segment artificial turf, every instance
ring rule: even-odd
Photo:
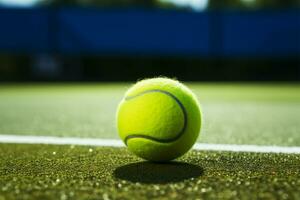
[[[68,84],[44,84],[40,85],[0,85],[0,134],[29,135],[68,136],[106,138],[118,138],[115,125],[115,114],[117,106],[130,84],[88,84],[84,85]],[[300,84],[294,84],[204,84],[190,83],[189,85],[196,94],[202,106],[204,122],[198,142],[209,143],[248,144],[291,146],[300,146]]]
[[[233,153],[228,152],[192,151],[175,162],[160,164],[145,162],[131,154],[124,148],[116,148],[20,144],[0,144],[0,200],[13,199],[106,199],[145,199],[150,198],[171,199],[300,199],[300,154]],[[0,85],[0,134],[25,135],[40,135],[70,137],[118,138],[115,126],[115,112],[118,103],[121,99],[129,84],[88,84],[84,85],[70,84],[43,84],[41,85]],[[202,106],[204,117],[204,121],[199,142],[206,143],[245,144],[291,146],[300,146],[300,84],[204,84],[190,83],[189,85],[196,94]]]
[[[132,155],[125,148],[117,148],[41,145],[21,145],[1,144],[0,149],[0,199],[59,199],[63,200],[70,199],[85,199],[89,200],[96,199],[148,199],[152,198],[167,199],[300,199],[300,155],[267,154],[261,153],[245,153],[197,151],[192,151],[175,162],[160,164],[145,162]]]

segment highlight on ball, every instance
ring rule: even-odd
[[[177,80],[166,78],[153,78],[143,80],[138,82],[134,85],[126,92],[125,96],[118,106],[117,115],[117,127],[119,135],[130,151],[141,158],[151,161],[167,161],[175,159],[184,154],[191,148],[198,138],[201,126],[201,109],[196,97],[191,90]]]

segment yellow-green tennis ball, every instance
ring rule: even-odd
[[[178,81],[166,78],[154,78],[143,80],[138,82],[127,91],[124,98],[119,105],[117,113],[117,125],[119,134],[121,138],[127,146],[129,150],[138,156],[147,160],[154,161],[167,161],[172,160],[186,153],[194,144],[199,134],[201,125],[201,110],[196,98],[192,91]]]

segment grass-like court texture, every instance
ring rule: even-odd
[[[134,156],[124,148],[66,145],[16,144],[0,143],[0,200],[13,199],[140,199],[156,198],[161,199],[300,199],[300,154],[250,153],[215,151],[199,151],[193,150],[184,156],[173,162],[160,164],[146,162]],[[25,135],[118,139],[115,124],[115,112],[119,101],[130,84],[66,84],[16,85],[0,85],[0,135]],[[188,86],[195,92],[202,106],[204,117],[204,122],[198,142],[214,144],[244,144],[287,147],[300,146],[300,84],[205,84],[189,83]]]

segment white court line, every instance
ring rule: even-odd
[[[8,135],[0,135],[0,143],[11,143],[34,144],[44,144],[67,145],[74,145],[95,146],[118,147],[125,147],[122,141],[113,139],[108,139],[86,138],[65,137],[43,136],[30,136]],[[243,145],[221,144],[212,144],[196,143],[192,149],[199,150],[220,151],[243,152],[271,153],[299,154],[300,154],[300,147],[294,147],[272,146],[248,145]]]

